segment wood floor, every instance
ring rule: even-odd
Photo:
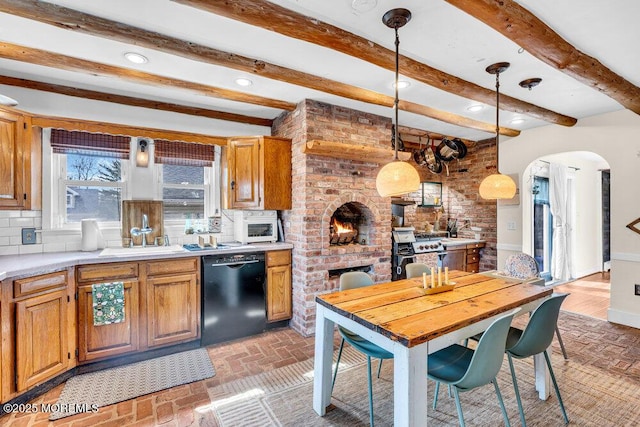
[[[562,305],[562,310],[586,315],[607,321],[607,311],[609,307],[610,299],[610,272],[604,273],[598,273],[564,284],[555,286],[554,290],[558,292],[565,292],[570,293]]]

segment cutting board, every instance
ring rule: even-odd
[[[163,214],[163,202],[151,200],[124,200],[122,203],[122,238],[131,238],[130,230],[134,227],[142,228],[142,215],[145,214],[148,216],[148,222],[153,231],[147,235],[147,244],[150,245],[154,244],[155,238],[164,236],[164,232],[163,225],[164,221]],[[142,244],[142,236],[134,237],[134,245],[138,246]]]

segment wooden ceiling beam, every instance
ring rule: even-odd
[[[64,95],[132,106],[166,111],[221,120],[230,121],[260,126],[271,127],[273,120],[269,119],[195,107],[157,101],[120,95],[106,93],[61,85],[52,84],[0,75],[0,84],[48,92],[56,93]]]
[[[222,51],[198,44],[91,15],[53,4],[34,0],[0,0],[0,11],[72,31],[144,47],[199,61],[230,68],[272,79],[367,103],[391,108],[395,102],[393,97],[365,89],[276,65],[260,60]],[[495,124],[485,122],[439,110],[423,105],[407,101],[400,101],[399,109],[459,126],[494,133]],[[517,136],[521,131],[501,126],[500,133],[506,136]]]
[[[266,0],[171,0],[177,3],[183,4],[278,33],[290,37],[335,50],[390,70],[395,70],[395,52],[357,35],[314,18],[303,15]],[[436,69],[413,59],[400,55],[400,69],[402,74],[439,89],[467,98],[495,106],[495,92],[491,90]],[[552,123],[572,127],[578,120],[503,94],[500,100],[502,109],[519,113]]]
[[[53,116],[40,115],[27,113],[31,118],[32,126],[36,126],[44,128],[54,128],[63,129],[71,131],[81,131],[93,133],[101,133],[113,135],[121,135],[133,137],[145,137],[155,139],[164,139],[172,141],[179,141],[211,145],[227,146],[227,137],[206,135],[195,133],[142,127],[120,124],[77,119]]]
[[[599,61],[575,48],[541,20],[513,0],[445,0],[449,3],[460,9],[489,26],[514,42],[538,59],[615,100],[625,107],[640,115],[640,88],[614,72]]]
[[[278,100],[187,81],[144,72],[137,70],[104,64],[63,55],[35,48],[0,42],[0,57],[2,58],[75,72],[113,78],[117,78],[144,85],[176,89],[182,89],[207,96],[291,111],[295,109],[296,104]]]

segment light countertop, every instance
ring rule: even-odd
[[[164,252],[159,248],[153,248],[146,252],[137,248],[131,249],[131,254],[127,253],[115,255],[101,256],[102,250],[87,252],[60,252],[20,255],[0,256],[0,280],[14,279],[48,273],[76,265],[160,259],[168,259],[220,254],[231,254],[289,249],[293,248],[293,244],[276,242],[278,243],[257,243],[213,249],[205,249],[196,251]]]

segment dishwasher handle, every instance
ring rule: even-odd
[[[249,260],[247,261],[241,261],[225,263],[211,264],[212,267],[223,266],[234,266],[238,265],[251,264],[261,262],[260,260]]]

